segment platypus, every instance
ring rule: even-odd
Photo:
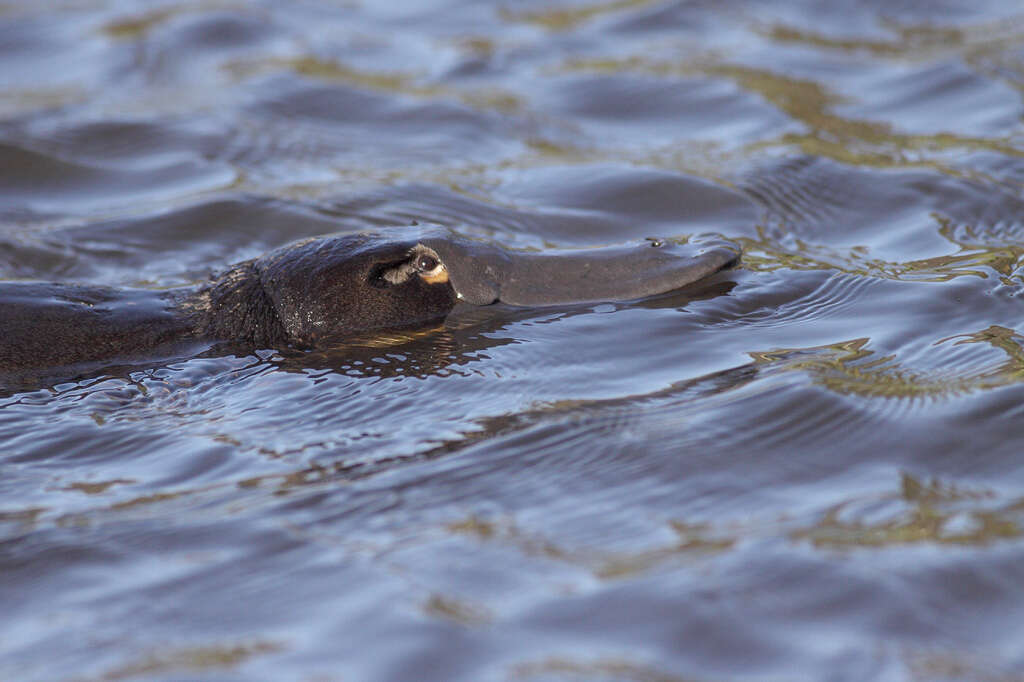
[[[669,291],[700,280],[737,262],[738,248],[721,239],[653,240],[630,246],[541,253],[511,250],[461,236],[440,226],[418,226],[373,232],[329,235],[290,243],[255,259],[237,263],[203,285],[166,290],[121,289],[68,283],[0,282],[0,372],[126,362],[154,355],[194,354],[219,342],[256,349],[319,348],[350,335],[377,329],[417,326],[440,321],[460,302],[476,305],[498,303],[529,306],[638,299]]]

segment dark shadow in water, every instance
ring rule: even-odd
[[[154,349],[147,359],[136,362],[119,362],[112,364],[105,362],[82,363],[78,365],[0,372],[0,399],[12,397],[22,393],[41,390],[56,391],[61,384],[89,382],[99,379],[118,379],[131,382],[131,374],[187,360],[193,357],[205,357],[210,351],[198,352],[209,345],[204,343],[171,343]]]

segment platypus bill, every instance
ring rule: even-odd
[[[666,292],[693,283],[735,263],[739,250],[723,240],[659,243],[543,254],[518,252],[467,239],[434,225],[375,233],[333,235],[291,243],[255,259],[236,264],[207,284],[164,291],[110,288],[66,283],[0,282],[0,372],[131,362],[151,356],[182,357],[222,343],[251,348],[314,348],[368,330],[417,326],[442,320],[459,301],[480,306],[498,302],[526,306],[634,299]]]

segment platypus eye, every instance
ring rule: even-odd
[[[369,274],[370,285],[380,288],[407,283],[412,277],[417,276],[429,284],[442,284],[448,281],[447,269],[433,250],[421,245],[417,245],[406,254],[405,259],[401,261],[386,263],[380,263],[372,267]]]
[[[439,261],[431,255],[424,254],[417,257],[415,265],[416,269],[421,272],[429,272],[435,269],[439,265]]]

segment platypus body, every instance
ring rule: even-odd
[[[198,286],[158,291],[37,282],[0,282],[0,372],[101,363],[131,362],[147,356],[192,354],[219,342],[251,348],[316,348],[350,335],[376,329],[418,326],[442,320],[459,301],[481,306],[497,302],[526,306],[637,299],[669,291],[700,280],[736,262],[739,250],[721,239],[692,240],[688,243],[646,242],[640,245],[541,254],[508,250],[459,236],[438,226],[424,226],[369,233],[333,235],[294,242],[253,260],[238,263],[208,283]]]

